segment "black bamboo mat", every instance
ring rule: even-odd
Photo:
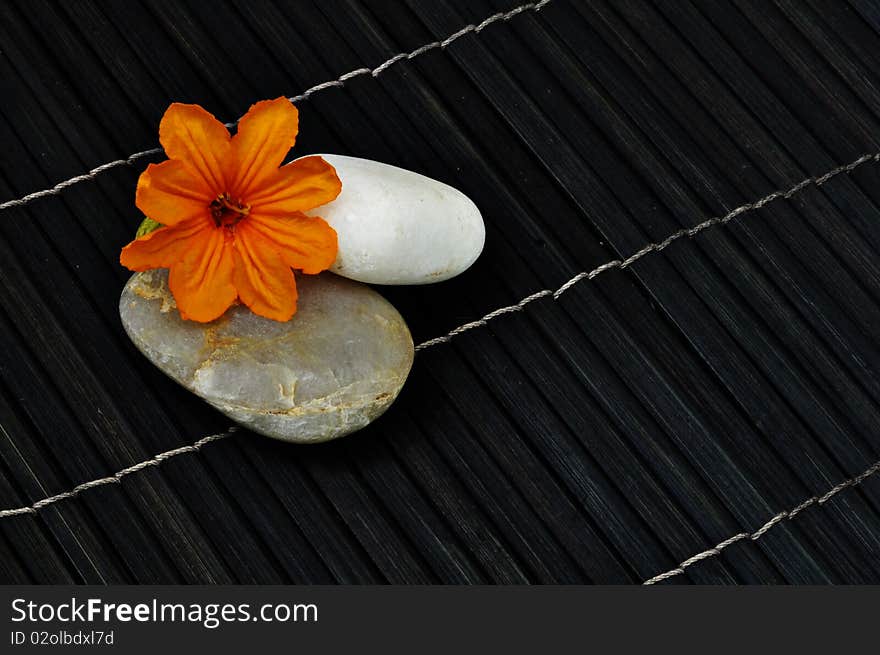
[[[157,145],[157,123],[170,101],[199,102],[225,121],[237,118],[256,100],[313,91],[302,102],[297,153],[328,152],[373,158],[426,174],[462,189],[479,204],[487,224],[486,252],[467,274],[437,286],[384,289],[421,343],[614,260],[591,279],[580,279],[556,299],[548,293],[419,353],[405,392],[386,415],[363,432],[330,444],[299,448],[242,432],[187,449],[203,436],[225,434],[230,422],[164,377],[126,340],[116,306],[127,275],[116,260],[141,218],[133,204],[135,179],[153,154],[0,212],[0,510],[0,534],[0,582],[29,583],[639,583],[669,571],[668,583],[880,583],[880,475],[869,477],[880,454],[880,166],[871,156],[880,149],[880,5],[866,0],[697,1],[554,0],[539,8],[509,0],[352,0],[203,2],[3,0],[0,4],[0,202],[17,199]]]

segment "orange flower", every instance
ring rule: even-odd
[[[183,319],[205,322],[218,318],[238,298],[256,314],[279,321],[289,320],[296,310],[296,286],[292,268],[313,275],[330,267],[337,255],[337,235],[322,218],[305,216],[303,212],[334,200],[342,189],[334,168],[319,157],[308,157],[279,167],[295,141],[298,129],[298,111],[286,98],[255,103],[241,120],[235,137],[211,114],[198,105],[173,103],[160,122],[160,140],[170,160],[150,165],[137,182],[136,204],[141,211],[164,226],[131,242],[121,252],[120,263],[134,271],[169,267],[169,286]]]

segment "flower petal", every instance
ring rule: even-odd
[[[308,274],[316,274],[330,267],[335,262],[338,246],[336,231],[320,217],[311,217],[298,212],[286,217],[267,216],[260,214],[251,214],[248,218],[248,228],[270,244],[279,254],[284,262],[291,268],[299,269]]]
[[[298,111],[288,99],[280,97],[274,100],[261,101],[253,105],[239,122],[236,135],[232,138],[232,150],[236,169],[233,178],[229,180],[231,190],[238,198],[247,198],[250,190],[274,173],[294,144],[298,129]]]
[[[234,283],[241,301],[257,314],[278,321],[288,321],[296,311],[297,292],[293,271],[283,260],[272,244],[251,228],[250,221],[245,221],[237,226],[234,250],[235,260]]]
[[[231,162],[230,154],[231,150],[229,130],[213,116],[199,105],[190,104],[172,103],[166,111],[161,121],[159,131],[161,143],[170,159],[188,162],[214,196],[227,191],[227,169]]]
[[[215,196],[195,171],[184,161],[169,160],[158,164],[150,164],[138,180],[136,195],[136,205],[147,216],[165,225],[173,225],[200,215],[209,216],[209,203]]]
[[[120,257],[120,263],[127,268],[134,271],[142,271],[157,268],[169,268],[182,260],[194,239],[198,239],[204,230],[214,230],[213,225],[206,219],[195,219],[172,226],[160,228],[141,237],[136,239],[123,248]]]
[[[342,185],[333,166],[318,156],[311,156],[296,160],[274,171],[272,175],[264,178],[259,185],[252,185],[247,197],[247,201],[253,211],[265,215],[287,216],[297,212],[305,211],[328,203],[335,199],[342,190]]]
[[[234,263],[232,243],[225,229],[209,229],[200,233],[197,238],[189,240],[188,248],[179,262],[171,266],[168,283],[182,318],[199,322],[209,322],[221,316],[236,299],[237,294],[233,281],[233,273]]]

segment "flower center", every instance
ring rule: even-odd
[[[239,200],[233,200],[228,193],[223,193],[213,200],[209,205],[213,219],[217,227],[221,227],[232,228],[239,222],[249,214],[250,207]]]

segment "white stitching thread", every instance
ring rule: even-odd
[[[741,205],[724,215],[708,219],[692,227],[680,229],[658,242],[649,244],[624,259],[618,259],[607,262],[587,272],[578,273],[554,291],[546,289],[533,293],[515,304],[497,309],[479,319],[460,326],[441,336],[433,338],[418,345],[415,350],[421,350],[437,344],[446,343],[456,336],[475,328],[485,326],[489,321],[505,314],[521,311],[528,304],[541,298],[551,296],[555,301],[571,287],[583,280],[590,280],[611,269],[625,269],[649,253],[662,251],[675,241],[684,237],[691,238],[713,226],[726,223],[746,212],[758,209],[775,200],[783,198],[788,199],[810,185],[820,186],[841,173],[849,172],[869,161],[880,161],[880,153],[863,155],[849,164],[839,166],[820,176],[807,178],[786,190],[777,190],[752,203]]]
[[[459,38],[471,32],[478,33],[492,23],[509,20],[520,13],[530,10],[537,12],[552,0],[542,0],[538,2],[524,4],[509,11],[496,13],[476,25],[470,24],[441,41],[435,41],[420,47],[408,53],[402,53],[395,55],[373,69],[367,68],[359,68],[341,75],[337,78],[311,87],[301,94],[289,98],[290,102],[295,103],[306,100],[314,94],[332,87],[343,87],[346,81],[358,76],[369,75],[375,78],[389,67],[404,59],[410,60],[432,49],[443,49]],[[163,152],[162,148],[155,148],[135,153],[126,158],[109,162],[92,169],[85,173],[61,182],[50,188],[34,192],[17,199],[13,199],[0,203],[0,211],[15,207],[20,207],[38,199],[59,194],[63,190],[78,183],[93,179],[102,173],[113,168],[132,164],[140,159]],[[239,121],[225,124],[228,128],[234,127]]]
[[[859,485],[866,479],[880,470],[880,461],[877,461],[860,474],[836,485],[827,492],[821,496],[813,496],[790,510],[778,513],[752,533],[746,532],[739,533],[721,542],[714,547],[701,552],[683,561],[675,568],[655,576],[643,582],[643,585],[652,585],[684,573],[689,566],[718,555],[727,547],[739,541],[746,539],[757,541],[767,532],[778,523],[792,519],[806,509],[814,505],[822,505],[845,489]]]
[[[161,453],[147,460],[123,469],[110,476],[94,480],[78,485],[69,491],[46,497],[29,506],[0,511],[0,518],[24,514],[35,514],[39,509],[57,502],[75,497],[83,491],[104,485],[118,483],[125,477],[149,467],[157,466],[163,461],[182,454],[197,452],[206,444],[226,438],[230,436],[240,429],[234,425],[224,432],[211,435],[202,438],[190,445],[177,448]]]
[[[527,296],[515,304],[497,309],[478,320],[467,323],[442,336],[424,342],[415,347],[417,351],[448,342],[458,334],[485,325],[494,318],[521,310],[530,303],[541,298],[551,296],[555,299],[579,281],[586,279],[590,280],[612,268],[625,268],[648,253],[661,251],[676,239],[686,236],[692,237],[711,226],[725,223],[742,214],[762,207],[776,199],[783,198],[787,199],[810,185],[820,186],[840,173],[849,172],[871,160],[880,161],[880,153],[872,155],[865,155],[848,164],[839,166],[820,176],[808,178],[784,191],[776,191],[752,203],[743,205],[720,217],[711,218],[691,228],[679,230],[662,241],[646,246],[624,260],[612,260],[588,272],[579,273],[554,291],[546,289]],[[228,437],[239,428],[233,426],[226,432],[202,438],[191,445],[164,452],[148,460],[122,470],[112,476],[81,484],[70,491],[45,498],[29,506],[0,511],[0,518],[23,514],[35,514],[38,509],[59,501],[70,498],[87,489],[116,482],[123,477],[149,466],[154,466],[171,457],[197,451],[207,443]],[[722,542],[715,547],[686,560],[679,567],[650,580],[647,585],[676,575],[692,563],[712,556],[736,541],[747,538],[758,538],[778,521],[793,517],[807,507],[817,502],[821,504],[841,490],[859,483],[875,472],[880,466],[880,461],[858,477],[841,483],[819,498],[810,499],[787,513],[781,513],[753,534],[741,533]]]
[[[162,148],[156,148],[132,154],[126,159],[115,160],[92,169],[86,173],[71,178],[57,184],[51,188],[31,193],[21,198],[7,201],[0,203],[0,210],[16,207],[23,206],[37,199],[58,194],[65,189],[81,182],[89,180],[106,171],[119,166],[130,165],[139,159],[164,152]]]

